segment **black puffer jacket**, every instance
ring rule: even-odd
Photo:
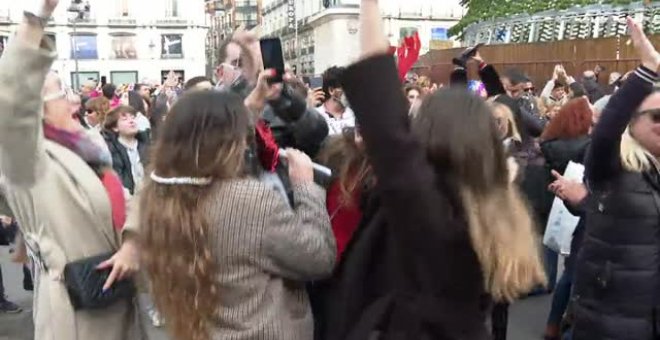
[[[650,70],[640,67],[611,99],[603,112],[599,123],[592,133],[592,141],[585,166],[587,182],[591,192],[587,214],[587,224],[581,249],[578,255],[575,282],[575,313],[573,339],[577,340],[608,339],[645,340],[660,338],[658,314],[660,287],[660,182],[657,170],[645,172],[632,172],[623,168],[620,156],[621,136],[635,111],[652,89],[657,75]]]
[[[595,189],[587,215],[587,227],[578,259],[575,293],[577,302],[575,308],[576,317],[574,339],[578,340],[595,339],[658,339],[660,322],[657,296],[660,292],[660,230],[659,221],[660,197],[658,193],[660,186],[657,176],[646,174],[625,172],[609,182],[607,186]]]

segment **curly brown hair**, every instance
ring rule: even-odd
[[[243,163],[248,127],[248,113],[240,98],[233,94],[202,91],[185,94],[173,107],[156,141],[152,171],[159,176],[169,178],[178,177],[211,178],[212,184],[203,186],[189,185],[166,185],[148,179],[140,195],[140,221],[143,231],[141,236],[143,261],[151,282],[155,304],[167,321],[167,326],[174,339],[208,340],[216,317],[221,292],[216,278],[220,270],[216,261],[210,237],[212,226],[207,219],[204,206],[215,182],[240,176]]]

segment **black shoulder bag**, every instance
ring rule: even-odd
[[[109,276],[112,268],[101,270],[95,269],[98,265],[112,257],[115,253],[107,253],[71,262],[65,265],[64,272],[64,277],[65,283],[70,299],[72,305],[76,310],[93,309],[102,309],[110,306],[122,300],[126,301],[132,299],[135,294],[135,288],[132,280],[126,279],[119,281],[115,281],[112,286],[107,291],[103,291],[103,286]]]

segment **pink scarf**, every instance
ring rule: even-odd
[[[71,132],[60,129],[48,124],[44,123],[44,134],[47,139],[65,147],[79,156],[95,171],[102,183],[108,195],[111,205],[113,227],[118,231],[122,229],[126,220],[126,213],[124,192],[122,182],[112,168],[111,163],[111,156],[98,146],[82,132]]]

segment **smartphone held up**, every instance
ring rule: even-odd
[[[282,83],[285,70],[281,41],[279,38],[267,38],[260,40],[260,46],[264,67],[264,69],[271,69],[275,70],[275,75],[269,79],[269,83]]]

